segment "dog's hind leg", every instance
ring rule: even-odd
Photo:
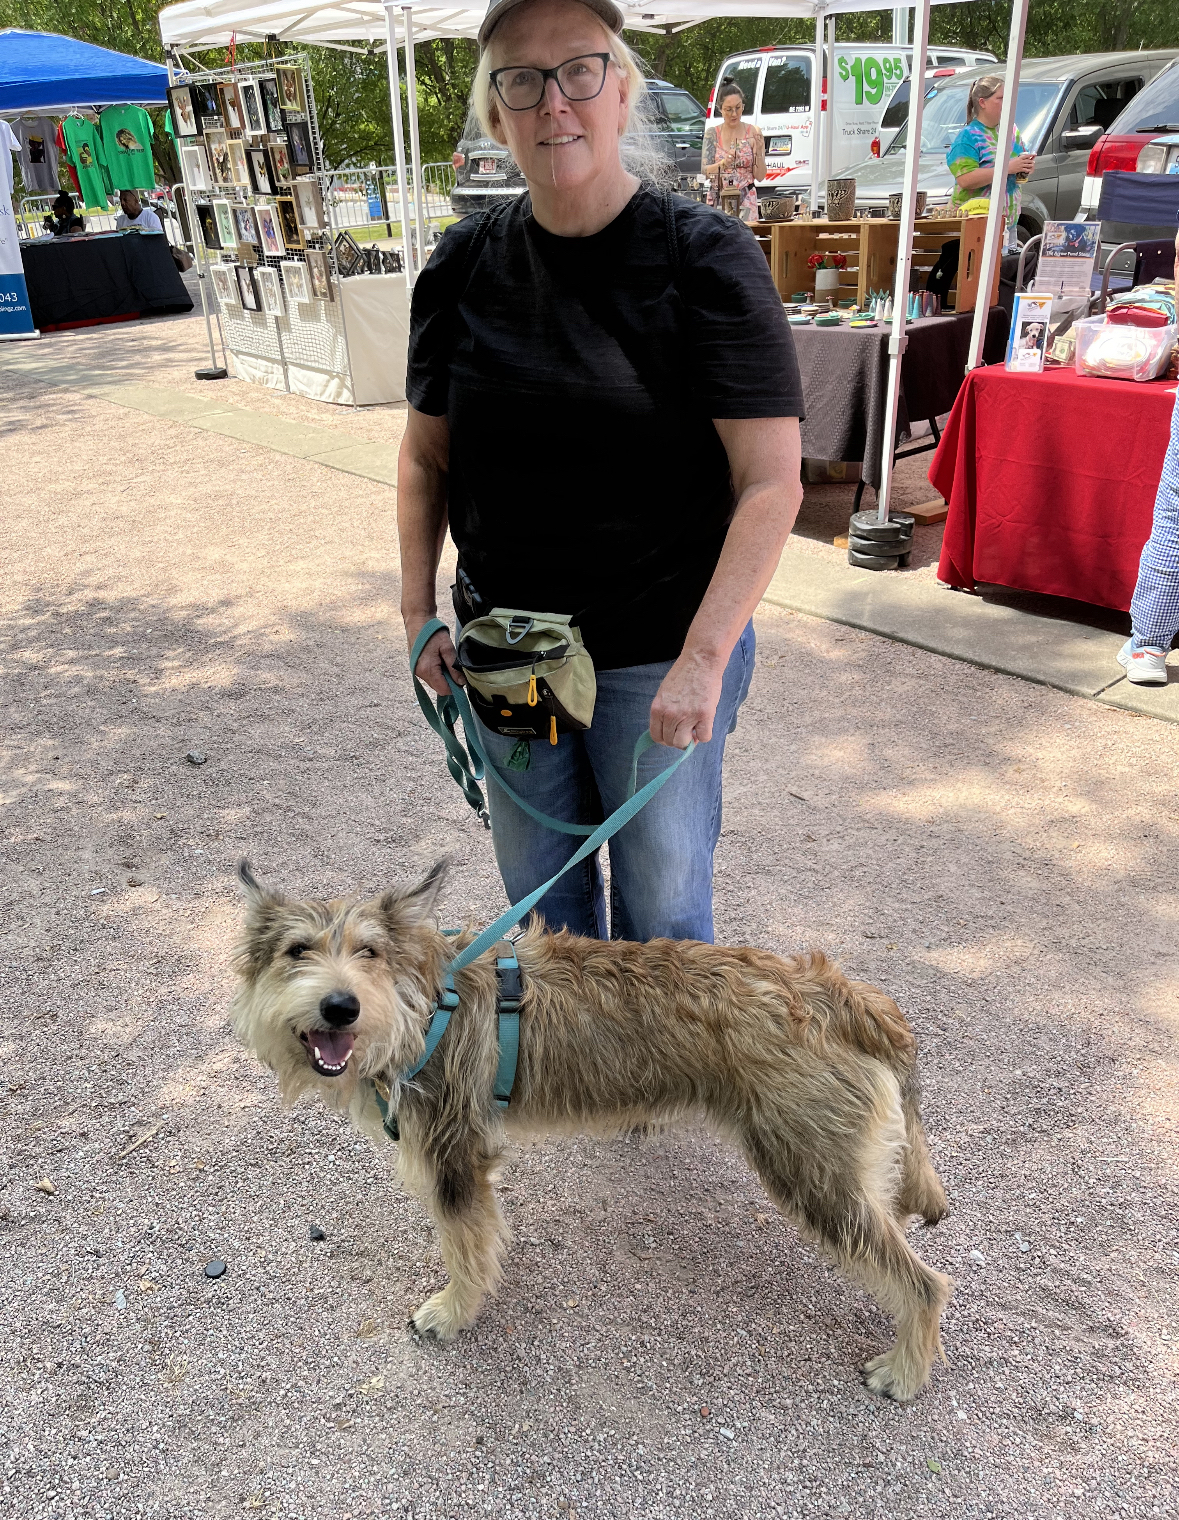
[[[920,1095],[915,1072],[901,1083],[901,1097],[907,1144],[901,1163],[901,1182],[897,1197],[897,1213],[902,1222],[911,1214],[919,1214],[927,1226],[937,1224],[948,1211],[949,1205],[942,1183],[932,1163],[922,1122],[919,1103]]]
[[[443,1165],[434,1171],[426,1202],[439,1233],[441,1251],[450,1279],[447,1285],[421,1305],[411,1317],[414,1329],[444,1342],[453,1340],[461,1330],[474,1323],[483,1299],[497,1288],[501,1275],[501,1257],[509,1235],[490,1178],[496,1159],[481,1156]]]

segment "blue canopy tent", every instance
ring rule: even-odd
[[[0,30],[0,115],[36,114],[63,114],[71,109],[120,104],[165,106],[168,75],[165,66],[55,34],[8,29]]]

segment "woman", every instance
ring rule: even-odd
[[[448,523],[460,557],[454,608],[460,624],[495,607],[572,615],[597,669],[597,698],[590,729],[529,747],[481,728],[478,741],[511,787],[539,811],[573,823],[598,821],[624,801],[634,745],[646,729],[661,746],[701,748],[610,843],[614,937],[712,939],[712,856],[720,828],[722,751],[752,677],[752,614],[776,567],[799,506],[801,388],[790,335],[762,252],[732,218],[642,184],[621,161],[620,140],[633,129],[644,86],[633,58],[619,38],[623,18],[611,0],[493,0],[483,24],[473,104],[485,131],[507,147],[527,180],[527,196],[449,227],[414,286],[407,390],[410,407],[398,471],[403,613],[409,645],[436,610],[436,573]],[[497,863],[513,902],[557,871],[580,841],[533,822],[495,784],[488,788]],[[539,905],[549,925],[600,938],[608,933],[602,874],[596,857],[564,876]],[[439,693],[447,692],[444,668],[460,681],[452,638],[438,632],[419,657],[417,676]],[[654,747],[643,757],[641,783],[675,758]]]
[[[55,199],[52,204],[53,217],[46,215],[42,224],[48,232],[55,236],[67,236],[84,232],[84,221],[75,208],[75,202],[70,194],[62,192]]]
[[[973,210],[985,211],[990,195],[1004,93],[1004,82],[1002,76],[985,76],[972,82],[968,95],[966,124],[954,139],[947,154],[947,162],[956,182],[951,198],[953,206],[966,208],[969,215]],[[1013,127],[1010,169],[1006,182],[1007,201],[1005,247],[1018,247],[1016,230],[1021,206],[1020,182],[1016,176],[1026,179],[1035,166],[1035,155],[1027,151],[1017,127]]]
[[[758,221],[758,203],[756,182],[766,177],[764,141],[759,128],[742,122],[745,105],[743,93],[734,80],[726,79],[721,83],[717,103],[722,119],[720,127],[709,127],[705,134],[702,153],[702,172],[710,178],[707,195],[708,205],[719,205],[719,190],[723,187],[738,187],[741,191],[739,218],[746,222]]]

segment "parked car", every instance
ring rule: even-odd
[[[1041,231],[1045,221],[1074,219],[1079,211],[1092,138],[1077,135],[1077,129],[1113,119],[1145,86],[1179,57],[1179,49],[1135,52],[1126,51],[1025,60],[1022,67],[1015,116],[1022,138],[1038,159],[1030,179],[1023,186],[1018,236],[1021,242]],[[965,70],[937,84],[924,103],[919,189],[926,191],[930,208],[949,202],[954,186],[945,155],[966,120],[967,93],[974,79],[995,71],[995,67]],[[909,127],[907,120],[881,159],[869,158],[844,171],[857,180],[856,205],[885,212],[889,195],[901,191]]]
[[[879,133],[882,116],[911,73],[912,47],[886,44],[850,43],[836,45],[834,87],[819,73],[822,82],[816,91],[813,45],[769,46],[731,55],[721,63],[709,101],[709,117],[719,122],[718,88],[727,77],[739,84],[745,99],[744,120],[757,126],[765,137],[767,176],[760,184],[772,193],[791,189],[791,182],[809,184],[814,119],[825,98],[831,98],[834,130],[831,158],[831,175],[842,175],[847,165],[862,159]],[[993,60],[993,54],[933,45],[927,55],[929,69],[956,68]]]
[[[689,93],[662,80],[647,80],[649,133],[644,134],[644,145],[652,145],[668,165],[669,177],[694,176],[700,172],[703,137],[706,120],[705,108]],[[489,138],[461,140],[452,158],[457,178],[450,197],[453,214],[462,216],[523,194],[527,187],[523,176],[506,147]]]
[[[1098,115],[1092,125],[1078,127],[1073,134],[1080,146],[1090,148],[1081,201],[1081,215],[1087,219],[1096,218],[1100,199],[1102,178],[1106,170],[1159,174],[1179,174],[1179,62],[1173,63],[1157,76],[1109,123]],[[1123,242],[1145,240],[1160,233],[1159,227],[1107,222],[1102,227],[1102,243],[1107,249]]]

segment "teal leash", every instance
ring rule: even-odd
[[[453,976],[470,965],[513,928],[565,874],[594,853],[633,818],[669,780],[697,747],[694,739],[671,764],[637,790],[638,766],[641,755],[655,744],[648,730],[636,740],[625,801],[605,820],[596,826],[571,824],[544,815],[518,796],[481,752],[475,737],[475,721],[465,694],[446,672],[451,695],[438,697],[434,706],[414,671],[426,642],[447,625],[435,618],[424,625],[411,651],[410,664],[417,699],[430,725],[446,744],[448,769],[487,826],[491,825],[479,783],[490,776],[525,813],[544,825],[562,832],[588,836],[565,864],[553,876],[509,908],[448,963],[444,978],[444,993],[434,1007],[422,1056],[396,1078],[396,1086],[413,1079],[430,1060],[459,1002]],[[499,1058],[494,1088],[496,1105],[507,1109],[514,1083],[519,1047],[519,1008],[523,990],[519,965],[511,945],[505,942],[496,964],[498,982]],[[400,1138],[396,1112],[374,1083],[374,1092],[386,1132],[394,1141]],[[462,719],[468,748],[458,738],[454,725]]]

